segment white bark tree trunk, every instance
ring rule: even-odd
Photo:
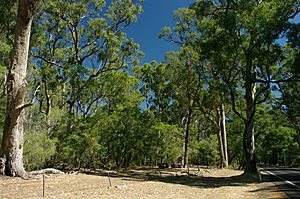
[[[224,154],[224,166],[225,168],[228,167],[228,157],[227,140],[227,133],[226,129],[225,112],[225,107],[223,103],[220,107],[221,108],[220,113],[221,111],[221,127],[222,137],[223,141],[222,139]]]
[[[218,129],[218,135],[219,145],[221,164],[221,168],[227,168],[228,166],[228,158],[227,145],[227,141],[225,117],[225,109],[224,104],[221,104],[217,109],[217,116],[218,121],[217,125]]]
[[[23,141],[24,133],[23,129],[25,105],[24,106],[24,101],[26,94],[27,87],[26,78],[28,56],[30,36],[32,21],[35,9],[39,1],[40,0],[19,0],[14,46],[11,64],[7,81],[7,109],[2,143],[0,156],[4,158],[5,162],[5,175],[25,177],[26,172],[23,166]]]

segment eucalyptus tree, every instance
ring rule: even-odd
[[[199,64],[199,58],[197,53],[192,48],[188,47],[183,47],[177,52],[171,52],[166,54],[166,60],[167,68],[170,72],[170,79],[172,86],[173,93],[170,97],[174,100],[174,104],[172,107],[172,111],[175,116],[175,120],[179,126],[181,126],[184,130],[183,134],[184,136],[183,151],[182,162],[184,167],[188,167],[189,148],[191,133],[191,127],[194,121],[195,123],[194,115],[196,103],[198,101],[201,90],[202,82],[198,77],[195,67]]]
[[[71,133],[76,112],[85,116],[92,114],[96,111],[97,104],[100,104],[105,96],[103,89],[103,84],[105,81],[103,74],[109,71],[124,70],[132,64],[135,64],[141,54],[137,47],[140,47],[125,35],[124,29],[137,19],[137,15],[142,12],[141,1],[136,1],[128,0],[124,1],[118,0],[107,2],[103,0],[97,1],[92,0],[74,1],[63,1],[53,0],[45,5],[44,11],[36,21],[38,33],[43,33],[37,38],[41,43],[33,49],[32,54],[37,61],[37,73],[36,84],[40,84],[43,88],[44,93],[40,92],[38,98],[40,102],[44,102],[43,108],[47,114],[51,105],[51,99],[58,94],[63,96],[61,106],[68,111],[69,119],[66,132]]]
[[[101,90],[104,94],[101,104],[90,108],[91,113],[87,114],[83,112],[74,119],[74,126],[71,133],[59,132],[55,132],[54,137],[61,141],[58,145],[54,164],[65,164],[71,168],[104,166],[127,167],[135,160],[139,159],[138,157],[143,150],[142,148],[143,138],[143,132],[138,129],[142,128],[141,119],[140,105],[144,98],[135,87],[138,83],[137,79],[126,72],[120,71],[111,71],[101,75],[105,82],[101,82]],[[80,103],[84,104],[84,97]]]
[[[128,0],[99,1],[91,0],[74,1],[76,0],[64,1],[53,0],[43,5],[43,11],[35,21],[35,40],[39,41],[39,44],[34,46],[32,53],[35,64],[35,84],[40,85],[40,91],[37,96],[40,106],[40,110],[51,118],[51,109],[56,108],[64,110],[68,115],[67,124],[61,123],[67,130],[54,132],[53,136],[61,140],[66,140],[66,143],[58,142],[56,159],[67,160],[68,154],[71,158],[70,163],[73,167],[86,162],[85,155],[94,149],[96,153],[92,153],[91,157],[98,157],[99,148],[97,142],[101,142],[96,132],[90,132],[85,128],[80,126],[89,122],[95,122],[94,119],[98,114],[107,114],[104,107],[109,107],[109,115],[114,112],[115,105],[113,99],[117,99],[117,95],[121,93],[123,88],[128,85],[119,79],[127,79],[121,74],[130,71],[130,67],[138,62],[138,58],[143,54],[139,51],[139,45],[134,43],[133,39],[128,38],[124,31],[129,25],[137,20],[137,15],[142,12],[141,5],[142,1]],[[94,144],[91,143],[89,149],[84,147],[89,139],[94,140]]]
[[[135,76],[140,79],[142,83],[140,91],[145,98],[145,102],[146,108],[152,110],[158,119],[159,122],[169,122],[171,119],[169,109],[172,103],[171,94],[172,96],[172,86],[170,76],[171,76],[170,71],[165,63],[158,63],[154,61],[153,62],[144,64],[143,66],[136,67],[134,68]]]
[[[32,1],[24,0],[20,0],[18,3],[18,9],[17,13],[15,34],[13,50],[7,79],[7,107],[4,130],[0,156],[5,160],[5,174],[15,176],[25,177],[26,173],[23,164],[23,138],[24,134],[23,130],[24,118],[24,109],[30,104],[25,104],[25,99],[27,87],[26,79],[29,45],[32,23],[39,1],[39,0]]]
[[[282,98],[281,107],[282,111],[287,114],[286,115],[289,120],[291,125],[296,129],[298,133],[297,140],[300,146],[300,117],[299,113],[300,105],[300,94],[299,96],[300,89],[299,91],[300,86],[299,82],[293,82],[291,83],[287,83],[283,84],[280,86],[280,90],[282,94]]]
[[[196,107],[211,123],[215,128],[218,133],[220,153],[221,163],[221,167],[228,167],[228,158],[226,133],[225,110],[225,103],[228,103],[228,98],[226,90],[225,91],[226,86],[221,78],[222,76],[215,65],[207,61],[207,56],[214,47],[215,46],[210,47],[206,46],[208,49],[201,48],[198,41],[200,39],[196,27],[197,21],[195,9],[181,8],[174,12],[174,19],[176,22],[176,26],[172,29],[168,27],[163,28],[160,37],[166,40],[177,44],[182,47],[187,47],[192,48],[197,57],[199,63],[193,65],[193,67],[197,75],[196,79],[201,83],[203,91],[196,102]]]
[[[258,1],[254,0],[248,1],[241,0],[239,1],[198,1],[190,6],[185,12],[181,12],[180,16],[186,16],[193,19],[189,24],[176,29],[172,32],[168,30],[171,36],[166,38],[172,38],[172,34],[187,41],[192,41],[210,68],[212,68],[220,78],[227,89],[223,91],[231,96],[233,111],[242,119],[244,123],[243,146],[246,158],[246,173],[251,173],[256,172],[255,149],[255,141],[254,118],[257,105],[264,102],[268,99],[271,89],[271,84],[280,82],[282,79],[276,79],[277,74],[281,71],[277,69],[282,65],[284,57],[282,46],[279,45],[278,40],[285,36],[286,31],[290,28],[291,21],[299,12],[300,1]],[[242,112],[236,109],[235,101],[238,96],[239,90],[247,102]],[[291,77],[284,77],[288,79]]]
[[[93,93],[98,85],[88,83],[100,77],[103,72],[124,68],[137,61],[136,57],[140,55],[138,45],[134,43],[132,39],[128,39],[123,31],[128,25],[136,20],[137,14],[141,13],[141,1],[133,1],[129,0],[123,1],[118,0],[110,1],[109,5],[105,7],[106,1],[53,1],[41,4],[41,8],[34,22],[33,37],[35,42],[31,52],[34,69],[35,84],[38,89],[31,94],[41,102],[40,111],[50,114],[51,107],[55,100],[59,108],[68,108],[69,115],[75,115],[75,111],[85,114],[93,112],[89,108],[98,103],[102,92]],[[18,15],[16,21],[16,28],[11,64],[9,68],[7,87],[7,114],[1,150],[1,154],[6,160],[6,174],[16,176],[26,176],[22,161],[23,139],[23,123],[24,109],[33,103],[23,103],[26,95],[26,76],[30,35],[32,22],[39,1],[27,1],[19,0],[18,5]],[[5,6],[16,1],[5,1],[1,6],[1,16],[8,13],[6,8],[15,8],[11,6]],[[9,24],[9,20],[2,23],[7,18],[1,17],[1,26]],[[69,132],[72,128],[72,120],[70,116],[69,123]],[[6,48],[2,44],[1,49],[1,56]],[[80,101],[85,100],[86,106],[82,106]],[[12,39],[8,33],[5,38]],[[5,30],[11,30],[12,25]],[[3,37],[1,32],[1,44]]]
[[[171,68],[167,63],[158,63],[154,61],[134,68],[135,74],[142,82],[141,88],[139,89],[141,93],[145,98],[145,107],[144,114],[150,116],[152,119],[150,129],[146,132],[150,135],[154,135],[157,140],[153,140],[151,148],[154,154],[150,155],[147,152],[148,162],[152,164],[162,163],[166,161],[169,162],[177,162],[177,159],[181,156],[182,142],[182,129],[181,119],[176,118],[176,114],[172,107],[174,107],[174,83],[171,76],[173,76]]]
[[[269,105],[260,105],[257,109],[256,121],[257,141],[257,158],[260,162],[273,165],[285,165],[283,166],[299,165],[299,148],[297,142],[295,138],[297,133],[293,126],[289,124],[289,123],[285,115],[281,110],[276,108]]]
[[[160,129],[162,133],[164,128],[173,129],[171,133],[178,134],[178,130],[181,130],[182,134],[181,136],[176,136],[178,140],[183,140],[182,163],[184,167],[188,166],[189,147],[191,134],[191,127],[194,121],[194,115],[195,103],[198,97],[199,89],[201,82],[198,81],[197,74],[194,68],[194,65],[199,63],[197,53],[196,55],[192,48],[185,47],[187,48],[182,48],[177,52],[170,52],[166,54],[166,59],[164,63],[156,64],[158,63],[147,64],[140,68],[137,68],[136,72],[143,82],[143,86],[141,89],[147,100],[147,102],[159,118],[158,124],[156,129]],[[165,139],[161,136],[158,137]],[[166,135],[167,138],[170,135]],[[163,129],[159,127],[164,127]]]
[[[281,77],[290,76],[292,75],[296,81],[291,81],[281,82],[279,85],[279,90],[282,95],[280,100],[281,108],[286,115],[293,127],[297,130],[298,134],[297,140],[300,146],[300,113],[299,115],[300,104],[299,85],[300,87],[299,78],[300,74],[299,70],[300,64],[300,28],[299,24],[292,24],[290,29],[287,34],[288,41],[285,47],[285,51],[289,58],[284,65],[283,74],[281,74]]]

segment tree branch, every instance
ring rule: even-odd
[[[19,111],[23,111],[22,110],[33,105],[34,101],[36,98],[37,94],[40,90],[38,89],[40,89],[40,85],[37,85],[39,86],[35,89],[32,101],[30,102],[32,103],[22,104],[19,105],[15,108],[18,109]]]
[[[256,79],[255,82],[258,83],[268,83],[268,84],[272,83],[276,84],[290,82],[300,82],[300,79],[298,79],[298,75],[293,75],[295,76],[290,77],[287,79],[270,80]]]
[[[31,55],[32,56],[35,58],[36,58],[40,59],[49,64],[53,66],[57,66],[61,68],[62,68],[62,65],[59,65],[59,64],[52,61],[48,60],[47,59],[43,57],[38,55],[34,55],[32,52]]]
[[[237,111],[235,103],[235,96],[233,91],[231,87],[230,89],[230,93],[232,104],[232,109],[236,115],[240,118],[245,122],[248,120],[243,116],[242,115],[242,114]]]

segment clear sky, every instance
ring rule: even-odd
[[[144,58],[140,61],[143,63],[151,62],[152,60],[156,60],[159,62],[163,61],[165,52],[178,49],[176,45],[163,40],[158,38],[162,28],[165,26],[169,26],[173,27],[175,24],[173,20],[173,12],[177,9],[183,7],[187,7],[196,0],[145,0],[143,4],[143,14],[139,15],[137,22],[130,25],[125,31],[129,38],[133,38],[140,46],[140,48],[145,54]],[[295,19],[296,23],[300,21],[300,14]]]
[[[145,0],[143,4],[143,14],[139,15],[136,23],[130,25],[125,31],[129,38],[133,38],[140,46],[140,48],[145,54],[144,58],[140,62],[145,63],[152,61],[152,60],[163,61],[165,52],[177,49],[176,48],[176,45],[163,40],[158,38],[161,30],[165,26],[174,26],[173,15],[173,11],[179,8],[183,7],[187,7],[196,0]]]

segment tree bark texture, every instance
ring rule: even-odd
[[[221,114],[222,118],[221,123],[222,135],[223,143],[224,153],[225,161],[225,165],[223,166],[228,167],[228,156],[227,139],[226,123],[225,116],[225,106],[223,103],[221,106]]]
[[[223,103],[222,105],[220,105],[217,111],[218,111],[218,135],[220,151],[221,165],[222,168],[224,168],[228,167],[228,160],[227,143],[227,137],[225,117],[225,108]]]
[[[220,154],[221,164],[221,168],[224,168],[225,167],[225,163],[226,161],[224,155],[224,150],[223,146],[222,133],[221,129],[219,127],[218,131],[218,135],[219,147]]]
[[[190,130],[190,126],[193,107],[190,105],[188,109],[188,113],[187,118],[184,136],[184,149],[183,162],[183,166],[185,169],[188,165],[188,156],[189,144]]]
[[[245,90],[246,110],[246,117],[244,130],[243,137],[243,146],[245,154],[246,159],[245,168],[245,173],[257,173],[257,170],[255,156],[255,140],[254,121],[255,109],[256,105],[255,102],[256,86],[255,82],[253,82],[254,77],[252,76],[256,75],[252,72],[252,64],[248,62],[246,72],[246,80],[245,84],[246,92]]]
[[[35,9],[37,5],[38,1],[26,0],[19,0],[17,18],[14,47],[7,82],[7,107],[3,137],[0,156],[5,160],[5,174],[11,176],[16,176],[25,177],[26,172],[23,166],[23,141],[24,133],[23,129],[24,119],[24,107],[25,109],[24,100],[26,95],[27,85],[26,81],[27,65],[29,46],[31,27]]]

